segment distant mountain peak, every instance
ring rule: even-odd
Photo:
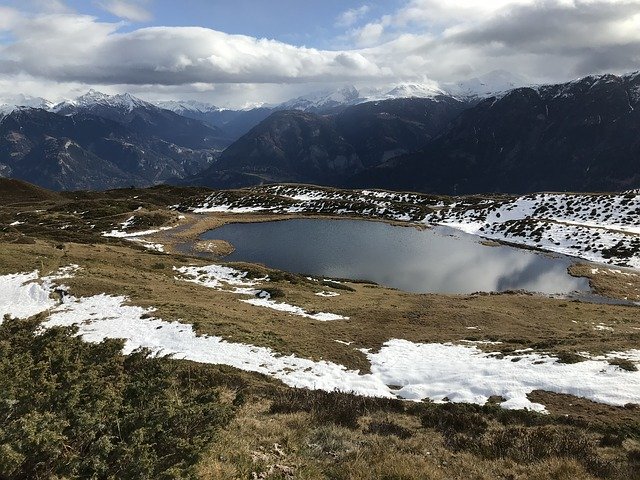
[[[24,108],[36,108],[48,110],[53,106],[53,103],[41,97],[34,97],[29,95],[19,94],[18,94],[2,98],[0,102],[0,119],[17,109]]]
[[[446,95],[447,93],[439,87],[437,83],[433,82],[427,82],[425,83],[400,83],[389,85],[382,89],[378,89],[370,93],[367,97],[367,101],[376,101],[403,98],[433,98],[442,95]]]
[[[307,94],[293,99],[283,103],[278,106],[279,109],[300,110],[304,111],[329,109],[333,107],[354,105],[366,101],[360,94],[359,90],[353,85],[341,87],[337,89],[327,89]]]
[[[470,97],[487,97],[518,88],[531,85],[524,77],[504,70],[495,70],[482,75],[453,83],[444,84],[443,87],[450,95]]]
[[[172,111],[179,114],[190,113],[197,113],[204,114],[219,111],[223,110],[213,104],[192,100],[171,100],[167,101],[157,101],[153,103],[160,108]]]
[[[152,104],[132,95],[128,93],[112,95],[107,94],[91,89],[86,93],[70,101],[63,102],[53,107],[53,111],[58,112],[69,106],[83,108],[89,108],[97,105],[120,109],[130,112],[139,107],[145,108],[156,107]]]

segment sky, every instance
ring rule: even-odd
[[[526,83],[546,83],[564,81],[591,74],[632,72],[640,69],[640,0],[282,0],[0,0],[0,101],[18,93],[44,97],[56,101],[74,97],[92,88],[109,93],[129,92],[150,100],[193,99],[230,107],[279,102],[309,92],[354,85],[360,88],[412,83],[441,85],[483,75],[496,70],[509,72]]]

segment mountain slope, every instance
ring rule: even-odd
[[[273,114],[228,148],[221,156],[219,161],[202,175],[206,176],[210,172],[230,170],[258,176],[266,181],[333,182],[363,168],[353,148],[339,135],[331,119],[299,111],[282,111]]]
[[[75,115],[80,113],[93,115],[108,119],[129,126],[144,135],[154,136],[183,147],[198,149],[206,148],[215,149],[220,149],[231,143],[229,139],[219,128],[204,124],[202,121],[180,115],[172,111],[163,109],[129,94],[115,95],[108,95],[92,90],[71,102],[64,102],[52,108],[54,112],[66,116]]]
[[[369,166],[375,165],[395,155],[414,150],[424,145],[466,107],[464,103],[449,97],[435,99],[406,99],[367,103],[350,107],[336,115],[322,116],[308,112],[296,111],[281,111],[273,114],[224,151],[219,160],[203,173],[190,181],[210,186],[238,186],[266,182],[297,182],[339,184],[349,177]],[[233,183],[227,183],[231,178]]]
[[[447,124],[469,106],[468,103],[443,95],[432,98],[407,98],[365,103],[348,108],[335,117],[336,128],[348,143],[352,144],[364,166],[373,166],[395,156],[417,150],[424,146],[445,128]]]
[[[19,178],[52,189],[101,189],[135,185],[151,185],[172,178],[191,175],[201,170],[213,160],[212,152],[205,150],[191,150],[139,132],[127,125],[93,115],[81,114],[65,116],[39,109],[19,108],[0,120],[0,176]]]
[[[416,153],[398,157],[355,176],[347,185],[449,193],[503,192],[520,193],[539,191],[564,191],[623,190],[640,186],[640,138],[637,133],[640,129],[640,73],[622,77],[610,75],[586,78],[565,84],[515,89],[500,97],[493,97],[462,113],[447,132]]]

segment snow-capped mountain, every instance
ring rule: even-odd
[[[51,108],[51,112],[67,114],[69,110],[84,109],[92,109],[98,106],[116,109],[123,111],[130,112],[137,108],[157,108],[152,104],[147,102],[128,93],[113,95],[109,95],[92,89],[85,94],[74,99],[59,103]]]
[[[159,101],[153,102],[157,107],[175,112],[176,113],[183,115],[187,113],[205,114],[224,110],[214,105],[205,102],[201,102],[193,100],[171,100],[169,101]]]
[[[526,86],[530,84],[524,77],[502,70],[496,70],[486,74],[461,81],[453,83],[445,84],[441,87],[450,95],[461,97],[475,97],[480,98],[492,96],[519,87]]]
[[[444,90],[435,82],[427,83],[400,83],[388,85],[381,88],[369,89],[365,91],[366,95],[363,101],[380,101],[404,98],[434,98],[449,94]]]
[[[638,132],[640,128],[640,73],[619,76],[610,74],[586,77],[566,83],[512,89],[494,97],[476,101],[441,134],[422,149],[396,159],[384,166],[369,170],[349,185],[394,189],[431,192],[462,194],[484,192],[525,193],[539,191],[617,191],[637,188],[640,183]]]
[[[279,110],[323,111],[337,107],[353,105],[367,101],[354,86],[348,86],[335,90],[325,90],[312,93],[292,99],[281,104],[276,108]]]
[[[325,90],[294,98],[279,105],[276,110],[298,110],[319,113],[329,112],[333,109],[350,106],[372,101],[380,101],[404,98],[425,98],[436,99],[443,96],[454,97],[460,99],[478,99],[494,95],[527,84],[524,78],[502,71],[494,71],[482,76],[450,84],[442,84],[432,81],[428,81],[417,83],[397,83],[374,87],[363,87],[357,88],[353,86],[344,87],[336,90]]]
[[[15,105],[4,104],[0,104],[0,119],[12,112],[16,107]]]
[[[592,75],[562,84],[554,84],[540,85],[535,88],[539,95],[543,96],[551,94],[554,98],[559,97],[567,99],[582,95],[585,90],[589,90],[603,88],[615,88],[624,84],[627,92],[627,101],[630,111],[634,110],[632,103],[640,101],[640,70],[620,76],[611,74],[596,75]]]
[[[398,84],[384,95],[388,98],[429,98],[440,95],[446,95],[447,93],[437,86],[428,84],[410,84],[407,83],[403,84]]]
[[[18,108],[24,107],[33,108],[39,108],[49,110],[53,105],[53,103],[41,97],[34,97],[22,94],[19,94],[2,97],[0,100],[0,118],[9,114]]]

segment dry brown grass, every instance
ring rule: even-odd
[[[605,266],[601,265],[581,263],[571,266],[569,271],[573,275],[589,278],[590,284],[593,290],[598,294],[613,298],[634,301],[640,301],[640,271],[611,266]]]
[[[360,418],[358,428],[348,428],[319,422],[308,413],[273,414],[269,412],[269,401],[248,402],[238,413],[237,417],[203,459],[199,470],[200,478],[208,480],[256,478],[275,479],[347,479],[351,480],[390,479],[412,480],[425,479],[494,479],[498,478],[519,479],[594,479],[582,463],[571,457],[551,456],[526,462],[507,458],[487,458],[462,450],[456,451],[447,446],[445,437],[435,429],[422,427],[417,416],[409,413],[376,412]],[[371,424],[391,423],[411,433],[407,438],[371,433]],[[616,474],[609,478],[625,478]]]

